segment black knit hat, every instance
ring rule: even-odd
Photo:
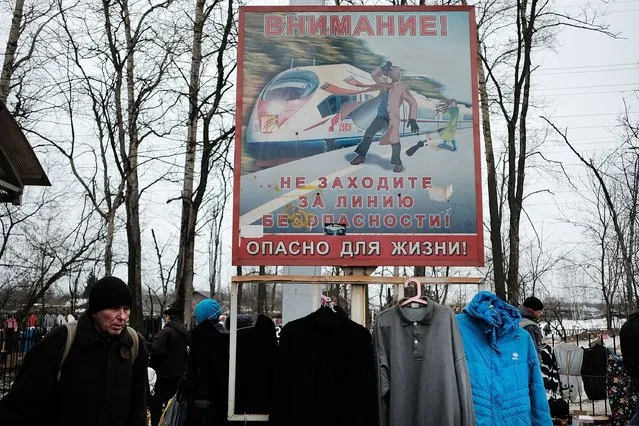
[[[168,315],[170,317],[178,317],[180,313],[180,311],[178,308],[171,306],[170,305],[163,313],[164,315]]]
[[[523,303],[523,306],[535,311],[539,311],[544,309],[544,306],[540,299],[537,298],[533,296],[530,296],[532,297],[528,297]]]
[[[92,314],[105,309],[125,306],[132,307],[132,293],[128,286],[119,278],[111,276],[107,276],[97,281],[92,287],[90,291],[88,308],[87,313]]]

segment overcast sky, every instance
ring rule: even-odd
[[[537,104],[542,106],[532,111],[532,115],[544,115],[562,129],[567,129],[570,142],[588,158],[598,158],[618,144],[618,123],[625,99],[630,109],[630,118],[636,122],[639,118],[639,26],[639,0],[623,0],[608,3],[607,14],[601,21],[610,24],[610,31],[620,34],[620,39],[612,39],[601,34],[574,29],[563,30],[556,52],[546,51],[536,57],[540,68],[535,74],[533,81]],[[588,204],[564,178],[553,180],[546,173],[532,170],[527,173],[528,192],[545,189],[553,192],[534,195],[526,201],[525,206],[532,221],[547,242],[548,248],[561,252],[569,251],[576,254],[584,249],[584,238],[580,229],[565,223],[563,216],[577,219]],[[552,134],[544,145],[543,152],[551,160],[562,161],[573,181],[578,186],[588,178],[587,170],[557,135]],[[558,10],[575,13],[583,2],[567,0],[559,2]],[[553,282],[560,288],[566,277],[562,275],[555,275]],[[577,274],[575,281],[585,279]],[[545,164],[536,159],[535,164]]]
[[[618,40],[601,34],[577,29],[564,29],[558,39],[559,44],[554,51],[546,50],[535,56],[535,65],[539,66],[533,78],[534,103],[539,107],[531,110],[529,117],[546,116],[561,128],[567,128],[570,139],[579,149],[593,157],[600,155],[617,143],[615,133],[625,98],[631,109],[631,118],[639,119],[639,26],[639,0],[622,0],[614,2],[588,2],[595,7],[605,6],[606,14],[600,21],[610,25],[610,32],[620,33]],[[576,255],[586,240],[581,235],[581,230],[565,223],[564,216],[578,217],[586,204],[583,199],[557,171],[555,179],[535,166],[526,173],[527,193],[543,190],[552,191],[533,195],[526,200],[525,207],[530,219],[545,242],[545,248],[559,253],[571,252]],[[587,177],[586,170],[558,137],[552,134],[544,145],[543,151],[546,157],[556,161],[562,161],[576,184]],[[557,10],[575,14],[585,3],[575,0],[557,1]],[[565,274],[556,274],[547,281],[554,287],[564,287]],[[483,171],[484,189],[484,221],[488,220],[487,196],[485,192],[485,171]],[[532,235],[531,228],[526,217],[521,217],[525,234]],[[254,2],[250,5],[279,4],[285,5],[289,2]],[[545,124],[538,117],[535,123],[540,131]],[[545,164],[536,160],[534,164]],[[495,137],[500,135],[496,128]],[[229,277],[235,272],[229,270]],[[584,297],[579,294],[565,294]]]
[[[622,0],[607,2],[607,14],[600,19],[610,25],[610,31],[620,33],[620,39],[612,39],[601,34],[575,29],[563,29],[555,52],[547,50],[535,56],[535,65],[539,66],[533,77],[534,103],[540,106],[531,110],[529,116],[546,116],[562,128],[567,128],[571,139],[579,149],[593,156],[600,155],[616,144],[615,131],[625,98],[631,109],[631,118],[639,120],[639,24],[639,0]],[[546,247],[557,251],[578,250],[585,243],[578,229],[565,223],[562,216],[569,215],[577,217],[586,205],[581,196],[560,177],[552,179],[545,173],[532,169],[526,172],[527,191],[548,190],[553,193],[539,193],[528,198],[525,203],[526,211],[545,241]],[[167,195],[149,191],[151,200],[142,211],[145,229],[162,229],[167,239],[174,238],[173,247],[177,249],[177,242],[180,211],[179,203],[166,204]],[[552,160],[563,161],[573,179],[586,178],[587,173],[567,147],[553,135],[542,150]],[[196,288],[207,288],[207,262],[205,248],[197,254]],[[231,232],[230,221],[226,227],[227,252],[223,282],[228,282],[236,270],[230,266],[230,242]],[[576,0],[562,0],[557,2],[559,9],[574,13],[585,3]],[[250,1],[251,5],[289,4],[285,1]],[[484,219],[488,218],[487,197],[484,193]],[[3,13],[0,22],[8,24],[9,15]],[[554,280],[558,286],[565,277],[555,275]],[[593,1],[591,5],[603,5],[603,2]],[[6,41],[6,33],[2,32],[2,42]],[[543,123],[538,119],[537,123],[540,129]],[[524,232],[531,234],[529,225]],[[150,237],[145,236],[145,241],[150,242]],[[528,220],[523,216],[522,225]]]

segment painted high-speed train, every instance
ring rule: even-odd
[[[377,96],[380,88],[372,90],[367,88],[375,84],[370,74],[348,64],[334,64],[291,68],[282,72],[275,77],[264,87],[255,103],[245,130],[245,153],[255,160],[255,168],[265,168],[339,148],[358,144],[366,129],[358,126],[350,114],[345,114],[345,105],[355,102],[365,102]],[[429,98],[412,91],[418,105],[417,120],[421,134],[434,132],[446,126],[448,119],[447,113],[436,113],[436,105],[442,100]],[[472,109],[459,103],[458,128],[472,127]],[[405,102],[400,111],[401,123],[400,136],[411,134],[407,122],[408,106]]]

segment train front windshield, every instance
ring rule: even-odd
[[[264,91],[262,97],[262,101],[273,102],[282,102],[295,100],[304,98],[313,94],[319,85],[319,80],[316,74],[312,72],[296,70],[297,71],[286,72],[274,78]]]

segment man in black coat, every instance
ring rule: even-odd
[[[135,343],[133,335],[139,343],[143,338],[126,328],[133,296],[127,285],[117,277],[104,277],[91,288],[88,309],[78,320],[76,333],[67,356],[62,362],[68,331],[67,326],[62,325],[55,328],[29,351],[9,393],[0,402],[0,426],[36,426],[43,425],[66,426],[145,426],[148,353],[143,344]]]
[[[534,343],[540,363],[542,360],[541,355],[542,333],[539,324],[539,320],[543,314],[544,306],[540,299],[532,296],[525,299],[523,303],[519,306],[518,310],[522,318],[520,325],[523,328],[529,333]]]
[[[163,407],[175,393],[178,387],[178,382],[186,370],[188,358],[189,333],[185,325],[178,319],[179,311],[175,308],[169,307],[164,313],[165,327],[158,332],[150,350],[150,364],[157,374],[157,378],[154,395],[150,398],[150,407],[152,426],[157,426],[161,416]]]
[[[634,384],[637,396],[637,405],[635,413],[627,425],[639,425],[639,311],[630,315],[629,319],[625,322],[620,331],[620,344],[624,367]]]

